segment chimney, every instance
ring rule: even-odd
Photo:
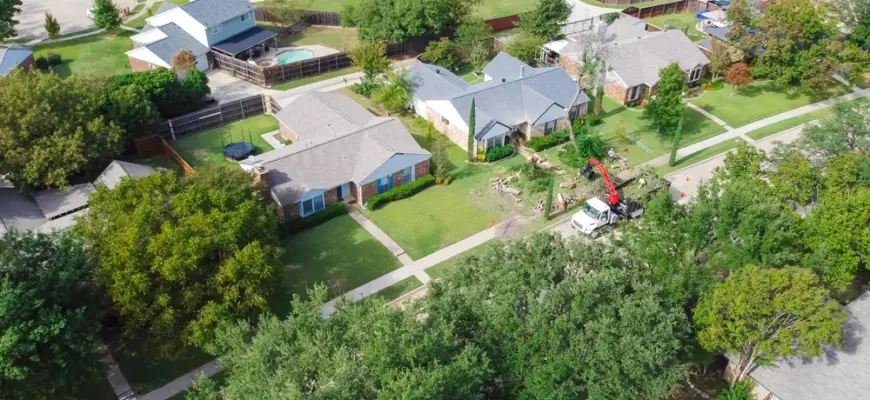
[[[254,177],[253,181],[254,185],[256,185],[262,182],[268,187],[268,171],[263,164],[262,161],[257,161],[254,165],[253,173]]]
[[[519,76],[521,79],[524,75],[524,70],[525,66],[521,66],[520,68],[520,72]]]

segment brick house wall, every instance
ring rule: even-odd
[[[324,205],[327,206],[338,201],[337,190],[337,188],[333,188],[324,192]]]
[[[378,193],[377,179],[359,187],[359,197],[358,197],[360,204],[365,204],[370,198]]]
[[[288,126],[281,122],[279,122],[279,131],[282,137],[289,140],[293,141],[294,143],[298,141],[298,137],[295,132],[292,131]]]
[[[437,112],[428,107],[427,108],[427,114],[426,118],[435,128],[437,130],[441,132],[462,149],[467,149],[468,132],[460,130],[454,124],[447,124],[442,121],[442,116]]]
[[[429,174],[429,160],[427,160],[416,164],[414,168],[415,168],[415,179],[419,179],[419,178]]]
[[[545,136],[545,124],[540,124],[538,125],[534,125],[529,127],[528,137]],[[570,119],[566,117],[562,117],[557,120],[556,124],[555,131],[566,129],[570,126]],[[585,114],[586,107],[581,107],[581,114]]]
[[[620,104],[625,104],[628,94],[628,88],[622,85],[617,82],[609,82],[604,85],[604,94],[608,97]]]
[[[22,69],[25,71],[29,71],[35,60],[33,54],[31,53],[30,55],[21,62],[19,63],[18,68]]]
[[[142,71],[146,71],[152,68],[152,64],[132,57],[127,56],[133,71],[136,72]]]

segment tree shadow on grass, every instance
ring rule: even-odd
[[[294,294],[307,298],[306,291],[318,283],[326,284],[329,289],[329,298],[333,298],[344,293],[399,267],[401,263],[377,240],[368,233],[360,234],[363,228],[348,215],[334,218],[320,225],[284,238],[281,243],[285,253],[282,259],[283,269],[277,272],[279,283],[269,302],[272,312],[280,317],[286,316],[291,310],[291,301]]]

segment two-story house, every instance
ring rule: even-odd
[[[526,139],[550,134],[555,131],[567,128],[573,119],[587,113],[590,99],[563,68],[534,68],[504,53],[499,53],[483,70],[486,82],[470,85],[443,67],[422,63],[414,64],[409,68],[414,84],[412,105],[417,115],[429,121],[440,131],[462,148],[467,147],[472,101],[475,108],[475,153],[481,146],[485,152],[495,146],[504,145],[509,139],[519,135]]]
[[[172,57],[182,50],[190,50],[196,58],[197,69],[206,70],[210,65],[210,52],[214,49],[234,56],[266,42],[275,37],[275,33],[256,26],[254,16],[254,8],[248,0],[194,0],[181,6],[162,5],[157,14],[147,19],[147,24],[141,33],[130,37],[134,42],[134,49],[127,52],[133,71],[140,71],[159,67],[172,68]]]

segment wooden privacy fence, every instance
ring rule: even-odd
[[[293,63],[262,68],[263,81],[261,86],[270,86],[320,74],[349,67],[353,64],[347,52],[342,52],[334,54]]]
[[[160,137],[160,141],[162,145],[163,156],[180,166],[182,170],[183,175],[186,176],[193,174],[195,172],[194,168],[189,165],[168,143],[164,138]]]
[[[340,26],[340,13],[335,12],[304,10],[302,20],[303,21],[311,25]],[[276,19],[263,7],[255,7],[255,20],[258,21],[274,23]]]
[[[629,7],[622,11],[622,13],[641,19],[647,19],[664,15],[688,12],[695,12],[708,10],[707,4],[694,0],[684,0],[676,2],[641,8],[635,7]]]
[[[280,106],[268,95],[260,94],[225,103],[168,120],[160,124],[157,133],[164,138],[177,139],[184,136],[216,128],[239,120],[266,113],[274,113],[280,110]]]
[[[499,32],[512,29],[516,27],[516,25],[519,21],[519,15],[511,15],[508,16],[486,20],[485,22],[491,26],[494,32]]]

